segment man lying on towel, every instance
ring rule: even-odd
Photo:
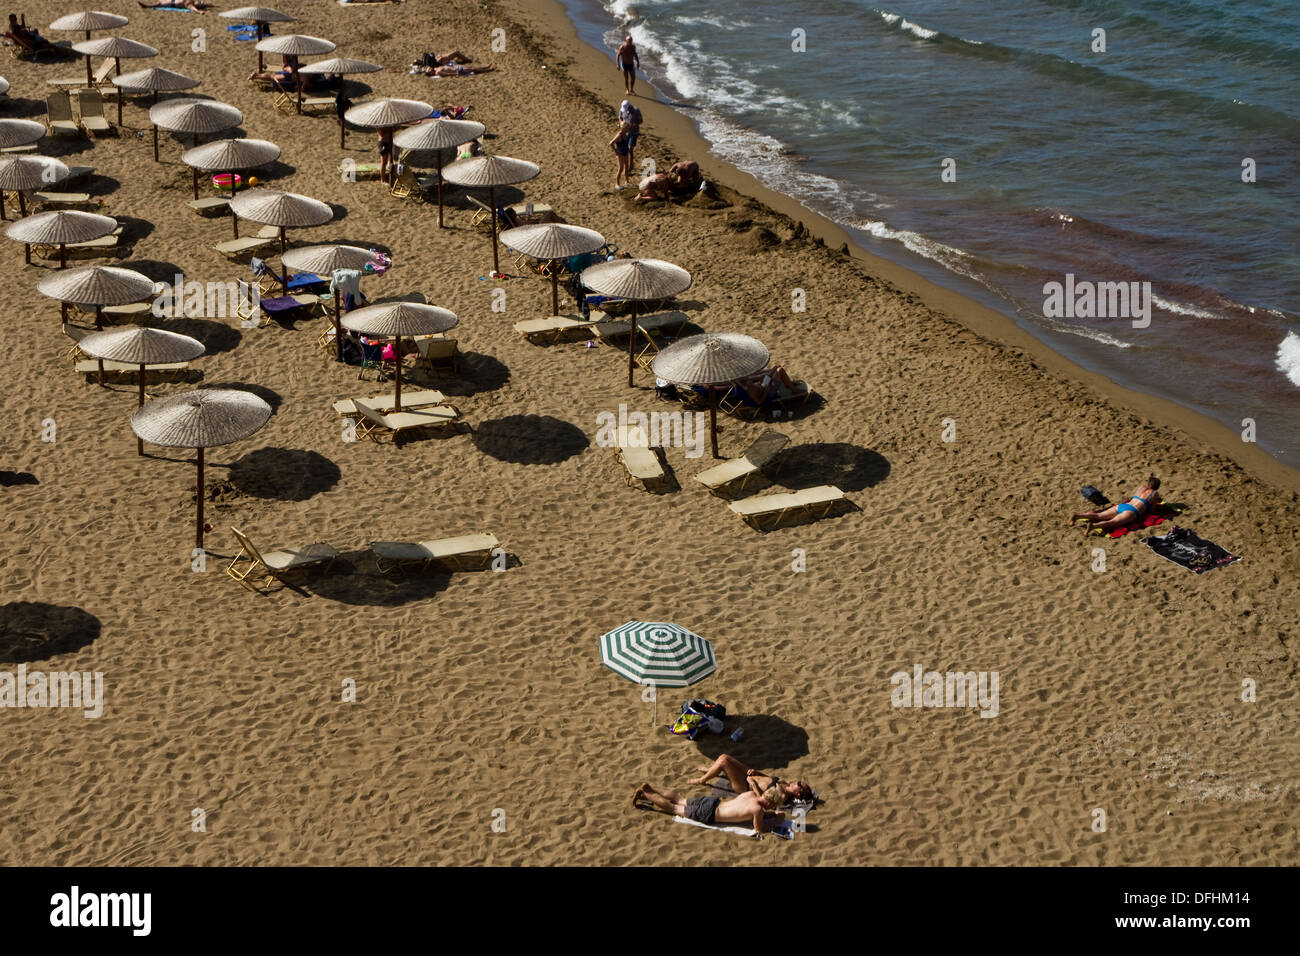
[[[782,800],[775,786],[761,795],[748,791],[726,800],[713,796],[686,798],[670,790],[644,783],[634,792],[633,807],[639,809],[642,796],[650,803],[652,808],[706,825],[721,825],[750,824],[759,836],[772,829],[784,819],[785,814],[775,809]]]

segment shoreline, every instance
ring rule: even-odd
[[[1172,435],[1175,440],[1194,448],[1199,446],[1224,455],[1251,476],[1288,492],[1300,492],[1300,469],[1288,465],[1256,445],[1242,441],[1238,432],[1212,418],[1170,400],[1119,385],[1107,376],[1077,364],[1017,325],[1011,318],[959,292],[938,285],[917,272],[872,253],[858,245],[844,228],[786,195],[764,186],[752,175],[715,156],[690,117],[678,111],[643,75],[636,82],[652,91],[652,95],[636,94],[650,134],[642,139],[658,139],[680,157],[693,159],[707,178],[767,208],[775,216],[800,225],[831,252],[844,255],[857,270],[918,298],[927,308],[950,319],[989,342],[1025,354],[1052,377],[1085,386],[1107,402]],[[561,0],[491,0],[487,5],[531,32],[545,34],[558,45],[553,57],[559,75],[604,102],[621,99],[620,78],[607,53],[584,42]]]

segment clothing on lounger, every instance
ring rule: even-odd
[[[703,796],[689,798],[685,805],[685,818],[707,825],[713,825],[715,821],[715,816],[718,806],[721,802],[720,798],[712,796]]]

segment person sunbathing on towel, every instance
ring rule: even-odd
[[[813,791],[810,785],[800,780],[787,781],[748,767],[728,754],[721,754],[712,765],[699,768],[704,775],[689,782],[700,785],[707,785],[714,779],[724,774],[737,794],[749,791],[760,795],[776,786],[780,795],[780,805],[793,800],[813,800]]]
[[[653,809],[708,825],[750,824],[759,835],[771,829],[785,817],[784,813],[777,810],[779,791],[771,787],[763,796],[749,790],[726,800],[714,796],[686,798],[670,790],[643,783],[636,790],[633,797],[633,807],[639,809],[641,797],[647,800]]]
[[[1097,529],[1104,533],[1116,528],[1134,523],[1151,511],[1161,500],[1158,490],[1161,484],[1160,479],[1151,474],[1133,493],[1128,501],[1114,505],[1100,512],[1075,513],[1070,520],[1073,522],[1086,519],[1085,535]]]
[[[785,386],[786,390],[795,391],[796,385],[781,366],[773,366],[736,381],[736,385],[741,388],[756,405],[762,405],[778,393],[778,384]]]
[[[200,0],[170,0],[170,2],[148,3],[138,0],[140,8],[147,10],[168,9],[182,9],[202,13],[211,7],[211,3],[200,2]]]
[[[469,76],[493,71],[494,65],[478,65],[468,69],[460,64],[454,62],[425,70],[426,75],[444,77]]]

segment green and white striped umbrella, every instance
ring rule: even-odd
[[[602,662],[625,678],[640,684],[652,683],[658,687],[686,687],[714,672],[716,665],[712,643],[698,635],[672,623],[632,621],[603,635],[600,639]]]

